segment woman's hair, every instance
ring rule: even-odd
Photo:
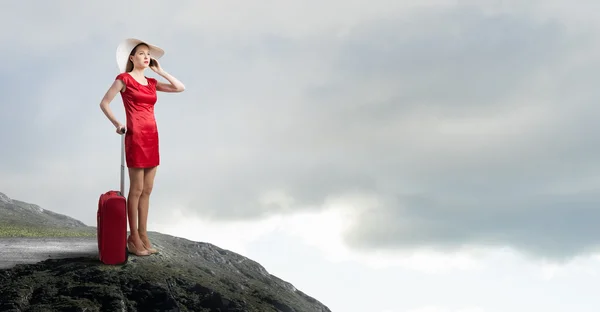
[[[126,67],[126,72],[130,72],[133,70],[134,66],[131,60],[128,58],[127,64]],[[139,43],[139,44],[135,46],[132,50],[130,54],[130,56],[133,56],[136,52],[137,48],[141,46],[145,46],[148,47],[148,45],[144,43]]]

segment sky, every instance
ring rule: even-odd
[[[159,129],[161,159],[150,203],[149,230],[225,247],[259,262],[271,273],[287,281],[335,311],[404,312],[597,311],[600,264],[600,161],[599,113],[600,23],[597,19],[598,2],[485,0],[475,1],[304,0],[300,1],[149,1],[0,1],[0,192],[95,226],[98,195],[119,186],[120,138],[98,105],[118,73],[115,52],[120,41],[133,36],[166,49],[160,65],[186,85],[185,93],[160,94],[155,110]],[[124,123],[123,103],[118,95],[110,105],[116,116]],[[148,69],[146,76],[163,79]]]

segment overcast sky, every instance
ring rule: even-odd
[[[595,2],[485,0],[477,1],[355,1],[167,1],[88,2],[70,1],[0,1],[0,147],[0,192],[94,225],[99,193],[119,187],[120,138],[98,104],[118,73],[114,51],[123,38],[137,37],[166,49],[160,66],[187,85],[184,94],[159,94],[156,112],[160,136],[161,162],[151,200],[149,230],[212,243],[257,260],[268,270],[337,311],[368,312],[598,311],[600,221],[600,113],[598,83],[600,68],[600,25]],[[118,95],[110,106],[121,121],[126,122],[121,99]]]

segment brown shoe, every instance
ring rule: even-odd
[[[145,234],[139,234],[142,242],[142,246],[149,252],[152,254],[157,253],[158,253],[158,250],[152,247],[147,235]]]
[[[151,254],[159,253],[158,252],[158,250],[157,249],[150,247],[145,246],[147,245],[142,244],[145,249]]]
[[[131,236],[129,236],[127,242],[127,246],[128,252],[137,256],[146,256],[150,255],[150,252],[147,250],[143,248],[138,248],[131,238]]]

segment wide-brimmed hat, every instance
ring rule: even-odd
[[[150,54],[153,59],[158,59],[164,55],[164,50],[157,46],[135,38],[127,38],[120,43],[117,48],[116,53],[117,65],[120,73],[126,72],[126,67],[132,50],[139,44],[142,43],[146,44],[149,48]]]

